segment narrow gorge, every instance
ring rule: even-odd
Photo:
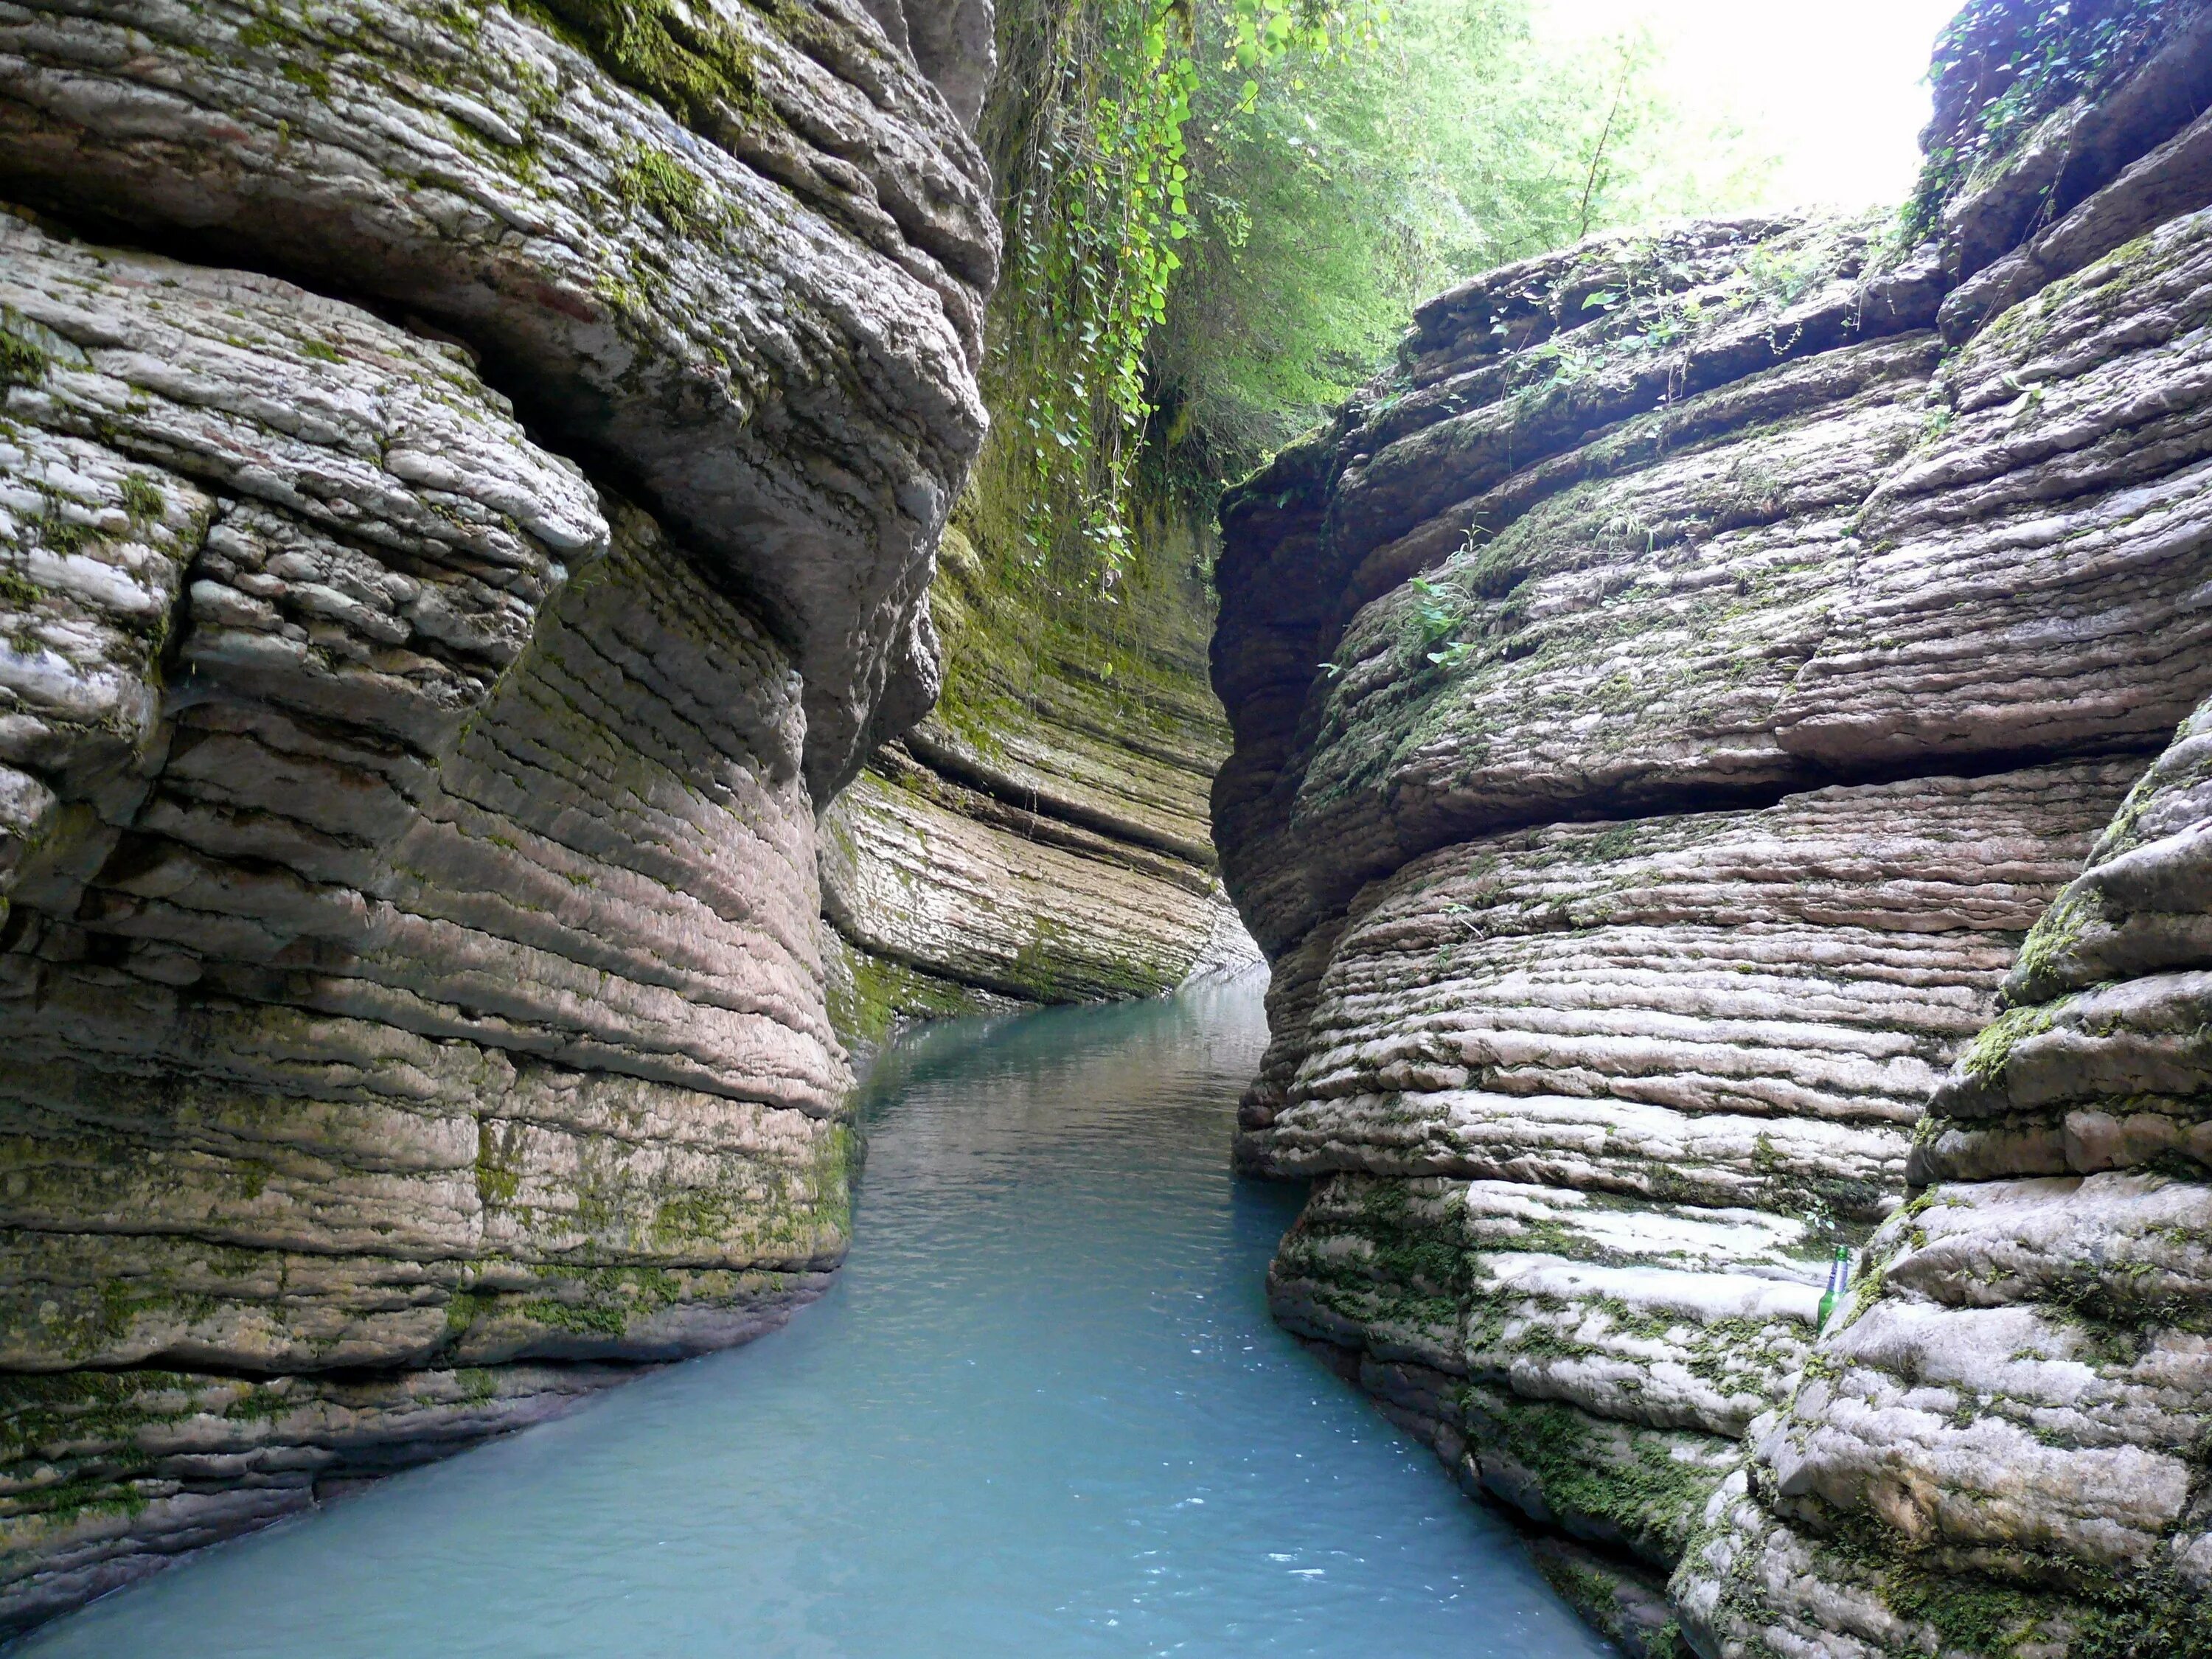
[[[1252,1051],[1191,1029],[1210,992],[1130,1014],[1120,1062],[1069,1024],[951,1026],[1007,1051],[1018,1188],[1036,1227],[1056,1211],[1048,1126],[1066,1126],[1082,1216],[1141,1234],[1144,1182],[1176,1194],[1162,1238],[1217,1251],[1297,1208],[1265,1279],[1284,1399],[1334,1370],[1435,1456],[1603,1641],[1645,1659],[2212,1659],[2212,0],[1971,0],[1939,41],[1920,185],[1899,212],[1759,211],[1586,232],[1620,92],[1533,247],[1419,302],[1392,362],[1305,436],[1260,445],[1163,346],[1182,270],[1225,284],[1268,230],[1218,183],[1299,29],[1322,66],[1346,63],[1389,19],[1261,3],[1215,65],[1202,8],[1143,9],[1141,75],[1116,91],[1085,18],[972,0],[0,0],[0,1641],[216,1545],[776,1329],[841,1281],[865,1151],[862,1080],[922,1022],[1152,997],[1267,968],[1266,1054],[1215,1146],[1249,1180],[1232,1226],[1191,1139]],[[1115,1086],[1182,1112],[1118,1165],[1098,1149],[1146,1122]],[[1037,254],[1041,228],[1118,258],[1110,283]],[[1196,1365],[1167,1389],[1187,1409],[1243,1398]],[[1480,1591],[1566,1645],[1505,1572]],[[981,1210],[959,1249],[1018,1262]],[[1839,1249],[1858,1275],[1832,1316],[1820,1297]],[[963,1157],[904,1128],[905,1168]],[[1051,1304],[1071,1328],[1095,1316],[1075,1282]],[[1344,1626],[1396,1648],[1383,1605]]]
[[[1255,958],[1213,876],[1205,792],[1227,739],[1206,688],[1200,537],[1149,550],[1110,628],[949,525],[988,428],[978,378],[1000,247],[990,170],[974,136],[994,56],[988,5],[373,4],[240,3],[35,3],[0,12],[0,332],[6,523],[0,581],[0,1108],[6,1115],[3,1630],[30,1626],[191,1550],[556,1412],[641,1368],[747,1340],[820,1293],[847,1249],[854,1071],[899,1018],[1158,991]]]

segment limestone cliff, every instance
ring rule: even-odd
[[[1009,283],[988,308],[983,381],[992,408],[1002,412],[945,542],[931,611],[944,655],[944,691],[932,714],[877,757],[827,816],[821,866],[825,905],[838,944],[831,962],[841,1030],[865,1047],[901,1017],[1159,993],[1190,976],[1257,965],[1259,955],[1220,887],[1208,819],[1207,788],[1228,748],[1228,731],[1206,678],[1215,532],[1192,487],[1170,482],[1163,421],[1134,478],[1128,540],[1110,565],[1083,531],[1103,476],[1071,481],[1039,467],[1028,410],[1040,391],[1087,372],[1034,283]],[[1006,59],[1030,68],[993,84],[978,127],[1004,213],[1014,223],[1039,135],[1068,117],[1054,101],[1066,91],[1033,60],[1042,12],[1012,6],[1001,10]]]
[[[2044,7],[1979,0],[1944,38],[1928,179],[1905,228],[1771,217],[1605,238],[1470,282],[1420,307],[1395,371],[1225,499],[1214,673],[1236,738],[1212,802],[1229,889],[1275,965],[1270,1054],[1240,1114],[1239,1156],[1253,1169],[1316,1180],[1270,1277],[1274,1307],[1480,1489],[1526,1517],[1560,1587],[1635,1651],[1740,1656],[2197,1654],[2209,1644],[2202,1056],[2189,975],[2204,967],[2196,726],[2136,784],[2212,684],[2212,9],[2196,4]],[[1858,1300],[1815,1342],[1826,1259],[1880,1224]]]
[[[1155,994],[1197,973],[1230,971],[1259,958],[1221,891],[1206,817],[1207,787],[1227,748],[1225,727],[1205,678],[1205,640],[1211,611],[1197,537],[1158,520],[1109,601],[1079,574],[1062,585],[957,526],[947,533],[932,608],[945,652],[945,693],[931,715],[872,761],[824,818],[823,897],[837,939],[838,1010],[856,1042],[873,1040],[891,1018],[1007,1006]]]
[[[830,1014],[816,817],[874,747],[928,709],[940,675],[927,602],[936,544],[986,428],[975,372],[998,248],[987,167],[968,132],[988,64],[988,8],[655,0],[274,6],[242,0],[35,0],[1,10],[0,295],[0,1630],[15,1628],[342,1484],[530,1420],[636,1367],[744,1340],[817,1292],[845,1248],[849,1068]]]

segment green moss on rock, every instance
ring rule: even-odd
[[[732,112],[759,119],[773,113],[760,85],[755,51],[738,31],[706,8],[695,8],[670,0],[538,0],[534,9],[552,18],[617,80],[653,98],[692,129],[711,136]]]
[[[1937,40],[1930,78],[1936,87],[1936,112],[1923,138],[1926,157],[1919,182],[1900,219],[1899,240],[1910,245],[1939,229],[1946,210],[1969,190],[2002,174],[2051,118],[2075,102],[2091,103],[2110,93],[2154,52],[2191,6],[2171,0],[1969,0]]]
[[[1680,1553],[1725,1471],[1677,1457],[1670,1438],[1656,1432],[1603,1423],[1568,1404],[1522,1400],[1488,1389],[1468,1389],[1461,1407],[1471,1442],[1489,1455],[1504,1455],[1532,1474],[1546,1504],[1575,1531],[1594,1523],[1615,1530],[1642,1554],[1668,1565]],[[1627,1455],[1610,1442],[1625,1432]]]

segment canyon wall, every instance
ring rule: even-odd
[[[1208,681],[1207,642],[1212,624],[1213,489],[1172,456],[1171,419],[1156,421],[1129,477],[1109,480],[1106,448],[1039,429],[1038,407],[1103,374],[1030,249],[1008,249],[1009,277],[989,304],[982,385],[997,421],[943,543],[931,609],[943,659],[942,692],[929,715],[877,754],[826,817],[821,860],[825,911],[833,929],[832,1007],[850,1047],[866,1051],[898,1019],[1159,993],[1191,978],[1256,967],[1261,958],[1221,885],[1210,832],[1208,787],[1230,745],[1226,723]],[[1066,20],[1021,5],[1000,8],[1000,58],[1014,68],[989,86],[975,129],[1010,226],[1050,173],[1085,97],[1040,49]],[[1108,489],[1120,497],[1122,535],[1102,540],[1093,520]]]
[[[2212,1651],[2205,1116],[2203,717],[2212,648],[2212,8],[1977,0],[1943,38],[1925,183],[1901,224],[1771,216],[1606,237],[1469,282],[1420,307],[1396,368],[1224,500],[1213,671],[1236,741],[1212,799],[1227,885],[1273,964],[1270,1052],[1239,1113],[1241,1162],[1315,1185],[1269,1278],[1276,1315],[1529,1529],[1553,1582],[1632,1652],[1751,1656],[2184,1655]],[[1837,1246],[1867,1248],[1859,1289],[1822,1334],[1815,1317]]]
[[[1107,596],[1092,574],[1025,561],[1006,546],[972,498],[945,537],[931,605],[945,654],[945,690],[931,715],[873,759],[825,817],[821,863],[825,908],[835,934],[833,1007],[851,1044],[866,1045],[899,1018],[1155,994],[1193,976],[1256,965],[1259,957],[1221,890],[1207,823],[1207,787],[1228,747],[1225,724],[1206,683],[1205,647],[1212,609],[1203,565],[1208,539],[1167,511],[1149,516],[1133,556]]]
[[[532,1420],[638,1367],[744,1340],[819,1291],[846,1245],[851,1068],[830,1006],[842,946],[823,928],[817,817],[876,749],[929,710],[942,676],[927,602],[936,545],[986,430],[975,371],[998,252],[988,172],[969,133],[990,63],[988,6],[668,0],[277,6],[234,0],[34,0],[0,11],[0,1632],[21,1626],[338,1486]]]

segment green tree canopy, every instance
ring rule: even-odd
[[[1042,561],[1075,539],[1109,586],[1131,551],[1130,500],[1140,460],[1196,497],[1249,467],[1382,365],[1418,300],[1462,276],[1608,228],[1747,200],[1764,167],[1735,134],[1698,127],[1655,92],[1649,43],[1629,37],[1571,55],[1538,44],[1524,0],[1006,0],[1000,11],[1000,79],[982,133],[1000,176],[1007,239],[1006,286],[995,313],[988,389],[1000,426],[985,459],[985,491],[1020,522],[998,524]]]
[[[1467,276],[1571,242],[1593,232],[1748,201],[1769,164],[1729,131],[1698,127],[1655,93],[1650,43],[1631,36],[1574,58],[1547,51],[1533,37],[1524,0],[1400,0],[1360,49],[1285,64],[1251,94],[1232,69],[1208,63],[1194,96],[1188,143],[1193,227],[1185,261],[1149,344],[1150,387],[1179,441],[1200,441],[1206,471],[1241,471],[1364,380],[1386,360],[1417,301]]]

